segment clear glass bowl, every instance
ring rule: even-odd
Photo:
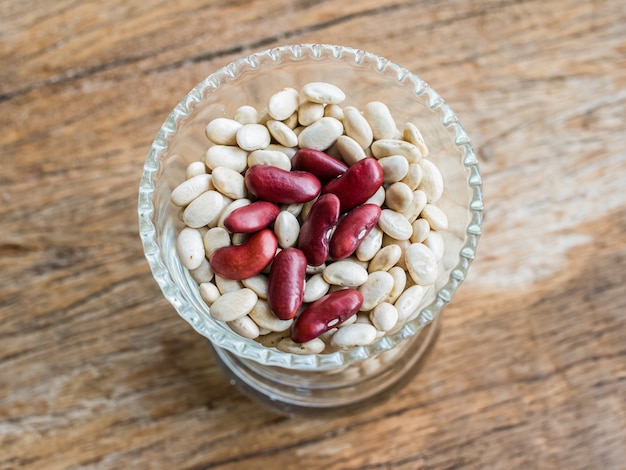
[[[482,224],[482,182],[475,153],[466,132],[449,106],[426,82],[404,68],[378,55],[344,46],[314,44],[277,47],[239,59],[210,75],[186,95],[169,115],[156,136],[145,162],[139,190],[139,227],[145,254],[153,274],[165,297],[193,328],[208,339],[216,359],[236,384],[252,397],[283,413],[329,412],[336,413],[378,400],[411,378],[420,366],[436,339],[442,311],[464,279],[475,255]],[[430,150],[428,158],[439,167],[444,179],[445,194],[436,204],[448,214],[449,228],[445,233],[445,251],[439,276],[434,288],[413,317],[401,328],[370,345],[325,354],[299,355],[282,352],[237,335],[227,325],[212,318],[195,282],[176,256],[175,239],[182,226],[177,210],[169,201],[170,193],[184,178],[187,165],[202,158],[209,144],[203,129],[212,118],[232,116],[238,107],[248,104],[262,110],[272,94],[285,87],[299,88],[311,81],[329,81],[345,90],[347,98],[343,105],[353,105],[360,109],[369,101],[382,101],[388,106],[399,126],[410,121],[419,128]]]

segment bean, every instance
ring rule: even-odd
[[[357,248],[356,253],[357,258],[362,261],[367,261],[371,260],[380,249],[382,244],[383,237],[383,233],[381,229],[376,225],[365,238],[361,242]]]
[[[291,170],[292,166],[290,158],[282,151],[266,149],[256,150],[250,153],[247,158],[247,166],[250,167],[261,164],[274,166],[287,171]]]
[[[206,303],[207,305],[211,306],[221,295],[216,285],[210,282],[204,282],[199,285],[199,291],[202,298]]]
[[[419,285],[413,285],[405,290],[399,297],[394,304],[398,312],[398,321],[403,321],[407,319],[416,312],[426,293],[426,287]]]
[[[386,192],[384,186],[380,186],[376,192],[364,203],[367,204],[375,204],[379,206],[382,206],[385,202],[386,196]]]
[[[432,284],[436,281],[438,272],[437,265],[437,260],[435,254],[427,246],[422,243],[413,243],[405,250],[405,260],[408,272],[417,285],[428,285]]]
[[[417,147],[422,155],[423,158],[427,158],[429,154],[429,150],[421,133],[415,125],[411,123],[406,123],[403,132],[403,138]]]
[[[435,255],[435,257],[438,261],[442,260],[445,250],[445,245],[443,237],[441,233],[436,231],[430,231],[427,236],[423,241],[424,245],[431,249]]]
[[[429,160],[419,161],[423,171],[423,178],[420,184],[419,189],[423,190],[426,194],[428,203],[433,203],[438,201],[442,197],[444,186],[442,174],[436,166]]]
[[[306,282],[305,285],[303,298],[303,302],[310,303],[320,299],[322,297],[328,293],[330,286],[330,284],[325,281],[322,273],[312,275]]]
[[[345,100],[345,93],[338,87],[332,84],[324,82],[311,82],[303,86],[300,93],[308,100],[316,103],[329,104],[339,104]]]
[[[322,151],[309,148],[302,148],[297,151],[291,160],[292,167],[295,170],[307,171],[313,174],[323,183],[335,178],[345,172],[349,168],[346,164]]]
[[[373,142],[371,146],[372,154],[377,158],[381,158],[394,155],[403,155],[409,163],[416,163],[422,160],[422,154],[416,146],[406,141],[397,139],[381,139]]]
[[[242,150],[252,151],[265,148],[270,144],[271,140],[270,134],[266,126],[261,124],[245,124],[237,131],[236,138],[236,143]]]
[[[363,203],[373,195],[383,183],[383,172],[381,167],[376,159],[369,157],[359,161],[338,177],[326,184],[322,190],[322,194],[331,193],[336,194],[341,202],[340,212],[345,212]]]
[[[356,108],[352,107],[346,107],[344,110],[344,114],[343,125],[345,129],[345,134],[353,139],[364,149],[370,146],[373,140],[373,132],[368,122]]]
[[[286,147],[283,145],[278,144],[274,143],[269,144],[264,150],[271,151],[278,151],[284,153],[288,158],[292,158],[295,153],[297,149],[293,147]]]
[[[206,169],[206,165],[201,161],[194,161],[189,164],[186,169],[185,178],[190,180],[192,177],[207,173]]]
[[[328,117],[332,117],[341,121],[343,120],[344,116],[343,108],[338,105],[339,104],[329,104],[325,106],[324,111],[324,116]]]
[[[236,144],[236,135],[238,131],[242,126],[242,124],[236,120],[225,118],[215,118],[207,124],[205,131],[207,138],[212,142],[219,145],[232,145]]]
[[[219,275],[220,274],[215,274],[215,279],[214,281],[219,291],[222,295],[229,292],[234,292],[239,290],[244,286],[239,280],[235,280],[229,279]]]
[[[275,332],[285,331],[289,329],[293,323],[293,319],[285,320],[280,319],[272,312],[268,303],[266,300],[259,299],[253,308],[249,313],[249,315],[258,326],[269,330]]]
[[[229,279],[238,280],[244,279],[260,273],[271,261],[274,257],[278,244],[275,236],[270,229],[264,229],[253,234],[242,245],[233,245],[220,248],[215,251],[211,256],[209,260],[214,272]]]
[[[172,203],[180,207],[183,207],[187,205],[203,193],[213,188],[211,181],[211,175],[204,173],[192,177],[183,182],[174,189],[170,195],[170,199]]]
[[[423,170],[421,166],[417,163],[409,163],[408,171],[406,175],[401,181],[409,186],[410,190],[416,190],[421,182],[423,178]]]
[[[399,131],[388,107],[383,103],[379,101],[373,101],[365,105],[363,113],[369,124],[372,129],[374,139],[391,139],[398,135]]]
[[[413,229],[413,233],[410,238],[411,243],[420,243],[425,241],[428,236],[430,232],[430,225],[427,220],[421,218],[417,218],[412,224]]]
[[[280,121],[272,120],[268,120],[266,125],[272,137],[279,143],[287,147],[295,147],[298,143],[298,137],[290,127],[286,124]]]
[[[383,170],[383,183],[389,184],[397,182],[404,178],[408,172],[409,164],[406,159],[401,155],[392,155],[394,156],[383,157],[378,160]]]
[[[297,343],[290,338],[282,338],[276,347],[281,351],[294,354],[300,354],[304,355],[311,354],[318,354],[323,352],[326,346],[325,342],[318,338],[315,338],[309,341],[302,343]]]
[[[210,282],[213,278],[214,274],[206,257],[201,262],[200,266],[190,271],[192,278],[199,284],[206,282]]]
[[[269,115],[274,119],[280,121],[287,119],[298,109],[299,101],[299,96],[298,91],[292,88],[285,88],[270,97],[267,110]]]
[[[203,238],[203,242],[206,255],[209,259],[211,255],[219,248],[231,245],[231,239],[229,234],[224,228],[220,227],[213,227],[206,232]]]
[[[303,126],[308,126],[325,116],[324,115],[324,105],[320,103],[316,103],[311,101],[304,101],[300,106],[298,110],[298,123]]]
[[[205,252],[202,240],[202,234],[196,229],[186,227],[178,235],[176,241],[176,250],[183,266],[190,270],[198,268],[205,257]]]
[[[386,301],[393,304],[402,293],[406,287],[407,279],[406,271],[402,267],[398,266],[394,266],[388,271],[394,279],[394,286],[388,297]]]
[[[395,182],[388,186],[385,192],[385,202],[388,208],[403,213],[407,211],[413,201],[413,192],[409,186],[402,182]]]
[[[388,302],[381,302],[370,312],[369,316],[370,320],[375,328],[381,331],[389,331],[397,324],[398,318],[398,310],[394,305]]]
[[[218,167],[212,170],[212,181],[215,188],[223,195],[232,199],[240,199],[246,197],[246,189],[243,176],[238,172],[230,168],[224,167]]]
[[[365,152],[358,142],[346,135],[342,135],[337,139],[336,144],[337,149],[341,156],[344,161],[349,166],[353,165],[360,160],[366,158]]]
[[[245,170],[247,164],[248,152],[236,146],[214,145],[208,149],[205,155],[205,165],[212,170],[218,167],[222,166],[230,168],[239,173]]]
[[[307,261],[303,252],[296,248],[286,248],[276,255],[272,263],[269,276],[268,291],[268,302],[271,309],[278,318],[282,320],[288,320],[294,318],[302,304],[305,280]]]
[[[258,274],[242,280],[240,281],[245,287],[249,288],[255,292],[260,299],[267,299],[268,295],[268,277],[262,274]]]
[[[414,190],[413,193],[413,197],[411,203],[409,207],[403,214],[408,221],[412,223],[419,217],[423,209],[427,203],[427,197],[425,192],[421,190]]]
[[[366,269],[353,260],[345,259],[330,264],[324,269],[323,274],[325,280],[330,284],[346,287],[357,287],[366,282],[368,277],[368,273]]]
[[[338,224],[330,240],[329,247],[329,255],[336,260],[343,259],[353,254],[361,242],[371,231],[378,221],[381,213],[380,206],[373,204],[363,204],[351,210]]]
[[[258,112],[253,106],[245,105],[238,108],[235,112],[233,118],[237,121],[242,124],[254,124],[258,123]]]
[[[258,337],[260,333],[259,327],[255,323],[248,315],[242,317],[232,321],[228,321],[228,326],[236,333],[245,338],[253,339]]]
[[[297,245],[304,253],[309,265],[318,266],[324,263],[328,255],[330,235],[330,231],[335,225],[339,217],[340,202],[336,195],[332,194],[326,194],[321,196],[312,206],[301,227]]]
[[[362,296],[357,290],[351,289],[346,289],[328,294],[313,303],[302,312],[295,320],[291,330],[291,339],[298,343],[304,343],[316,338],[325,332],[335,327],[354,315],[359,309],[363,300]]]
[[[219,191],[210,190],[205,192],[193,200],[185,209],[183,213],[183,220],[186,225],[192,228],[197,228],[209,225],[216,221],[219,215],[228,202]]]
[[[298,136],[298,143],[301,148],[312,148],[318,150],[326,150],[342,135],[344,130],[343,125],[339,120],[329,117],[323,117],[309,126],[303,129]]]
[[[267,227],[275,220],[281,210],[276,204],[265,201],[256,201],[234,210],[224,219],[224,226],[232,232],[247,233],[252,233]]]
[[[363,302],[360,311],[370,311],[387,298],[392,290],[394,283],[394,279],[391,274],[385,271],[376,271],[369,274],[366,281],[358,287],[359,292],[363,295]]]
[[[382,271],[387,271],[393,267],[400,259],[402,255],[402,250],[400,246],[395,244],[391,244],[381,248],[371,260],[368,267],[369,272]]]
[[[412,227],[410,222],[399,212],[389,209],[382,209],[380,219],[379,217],[378,225],[384,233],[397,240],[408,240],[412,233]]]
[[[286,248],[295,246],[300,232],[300,225],[296,216],[287,210],[283,210],[278,215],[274,223],[274,232],[277,238],[279,246],[282,248]]]
[[[302,171],[288,171],[269,165],[256,165],[249,168],[245,174],[245,182],[248,189],[251,193],[260,199],[272,202],[289,204],[306,202],[314,199],[320,192],[321,188],[321,184],[317,178],[311,173]]]
[[[421,213],[421,217],[427,220],[432,230],[441,231],[448,229],[448,219],[444,211],[438,207],[432,204],[426,204]]]
[[[360,323],[356,323],[354,324],[340,327],[332,337],[331,341],[331,345],[343,349],[351,347],[367,345],[373,343],[376,339],[377,332],[375,327],[370,324]]]
[[[230,322],[246,316],[252,310],[258,299],[256,294],[250,289],[245,288],[235,291],[226,293],[222,295],[214,301],[210,308],[210,312],[214,319],[221,321]]]

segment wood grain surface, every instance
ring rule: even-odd
[[[626,4],[619,0],[479,0],[256,1],[3,0],[0,11],[0,469],[311,469],[626,469],[626,83]],[[245,54],[283,43],[326,42],[363,48],[382,55],[420,75],[445,97],[463,122],[479,154],[486,202],[484,234],[468,279],[446,310],[440,340],[422,372],[385,404],[337,419],[285,418],[257,406],[233,388],[212,359],[205,340],[176,314],[152,278],[139,241],[136,210],[139,177],[150,143],[167,114],[187,91],[217,68]]]

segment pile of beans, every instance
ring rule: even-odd
[[[449,223],[446,214],[435,204],[443,193],[443,178],[437,167],[428,159],[428,149],[416,125],[407,122],[399,128],[386,104],[377,101],[366,103],[362,111],[352,106],[341,106],[346,97],[343,91],[330,83],[312,82],[298,90],[287,87],[272,95],[261,113],[249,105],[238,108],[232,118],[215,118],[205,126],[210,145],[203,160],[189,164],[185,179],[171,194],[171,202],[180,208],[185,227],[177,235],[176,248],[183,265],[190,271],[214,319],[226,322],[237,334],[283,351],[301,354],[320,353],[370,344],[382,336],[397,329],[418,313],[418,307],[435,283],[444,249],[442,233]]]

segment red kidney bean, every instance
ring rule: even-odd
[[[275,257],[272,263],[269,275],[268,290],[267,300],[271,310],[280,320],[289,320],[295,316],[303,302],[304,286],[306,273],[307,261],[303,252],[296,248],[286,248],[279,252]]]
[[[258,198],[266,201],[289,204],[296,203],[303,203],[312,200],[319,195],[321,188],[321,184],[317,177],[311,173],[303,171],[288,171],[274,166],[259,164],[251,167],[245,173],[245,183],[249,191]]]
[[[381,166],[375,158],[368,157],[358,161],[344,173],[335,179],[327,183],[322,190],[322,194],[332,193],[338,196],[341,202],[341,213],[349,210],[363,203],[376,192],[383,182],[383,172]]]
[[[303,343],[316,338],[322,334],[345,321],[355,314],[360,308],[363,302],[363,296],[359,291],[352,289],[344,289],[326,295],[312,304],[307,308],[297,317],[292,326],[291,333],[291,338],[294,342]]]
[[[340,221],[335,230],[329,243],[329,255],[333,258],[338,260],[350,256],[357,248],[363,238],[373,229],[381,215],[381,208],[375,204],[363,204],[353,209]]]
[[[273,203],[265,201],[255,201],[245,206],[237,208],[228,215],[224,220],[224,226],[232,232],[239,233],[252,233],[265,228],[273,222],[280,212],[280,207]]]
[[[246,279],[257,274],[267,267],[274,257],[278,246],[278,242],[272,230],[268,229],[264,229],[251,235],[245,242],[240,245],[232,245],[223,247],[216,250],[210,257],[209,262],[214,272],[223,277],[233,280],[239,280]]]
[[[328,247],[331,230],[337,222],[339,215],[340,201],[336,195],[330,193],[322,196],[313,204],[307,216],[300,229],[298,240],[298,248],[304,253],[308,263],[312,266],[318,266],[324,263],[328,255]]]
[[[346,164],[339,160],[319,150],[308,148],[302,148],[295,153],[291,160],[293,169],[307,171],[313,174],[323,183],[335,178],[345,172],[349,168]]]

